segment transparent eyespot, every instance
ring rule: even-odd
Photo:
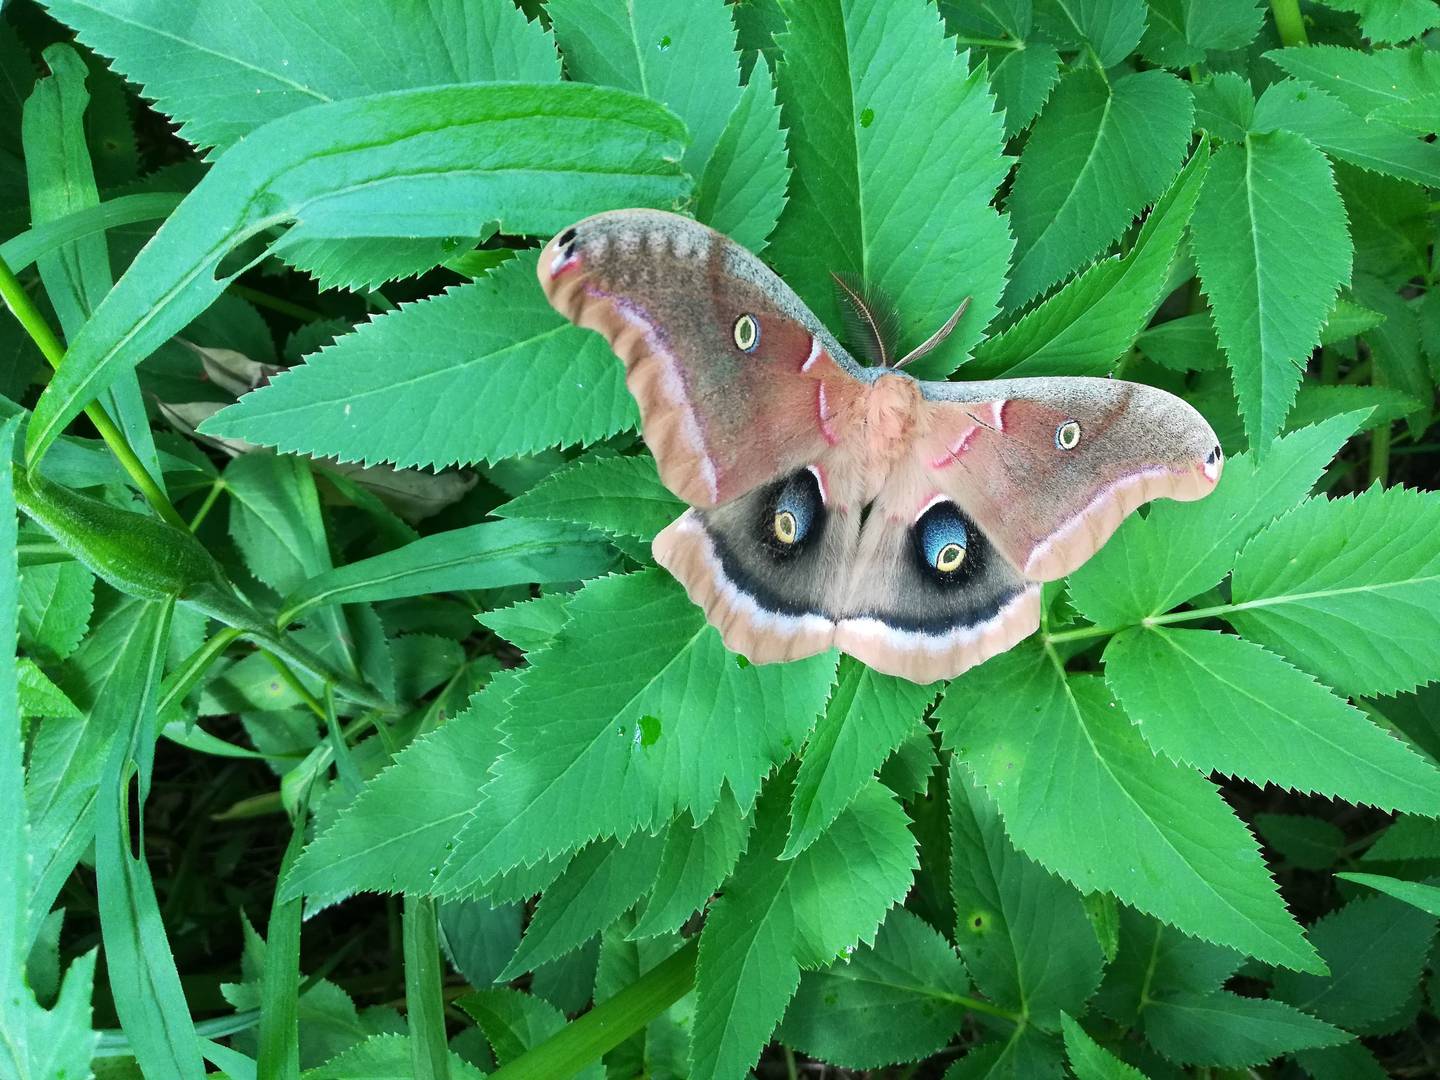
[[[752,352],[758,347],[760,336],[760,328],[759,323],[755,316],[747,313],[741,315],[733,325],[733,339],[737,347],[747,353]]]
[[[794,514],[788,510],[781,510],[775,514],[773,525],[774,537],[783,544],[790,545],[796,542],[798,530],[797,520]]]
[[[1067,420],[1056,429],[1055,440],[1057,448],[1068,451],[1074,449],[1080,441],[1081,435],[1081,428],[1079,422],[1074,420]]]
[[[937,570],[944,573],[952,572],[959,567],[965,556],[965,548],[956,543],[949,543],[942,547],[937,554],[934,565]]]

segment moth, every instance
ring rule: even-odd
[[[757,257],[715,230],[676,214],[623,209],[590,217],[556,235],[541,253],[536,271],[547,299],[566,319],[603,334],[624,366],[662,482],[690,507],[652,541],[655,559],[679,580],[732,650],[757,663],[793,660],[836,647],[879,671],[923,683],[952,677],[1021,641],[1040,625],[1040,585],[1074,571],[1096,552],[1129,513],[1153,498],[1195,500],[1214,490],[1223,458],[1214,431],[1189,404],[1155,387],[1104,378],[1024,378],[969,382],[921,381],[895,366],[864,366],[851,356],[784,282]]]

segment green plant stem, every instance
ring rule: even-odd
[[[549,1080],[571,1076],[629,1038],[686,994],[694,983],[697,941],[693,938],[678,951],[624,990],[590,1010],[544,1041],[492,1074],[490,1080]]]
[[[1003,48],[1018,50],[1025,48],[1025,42],[1007,39],[980,38],[970,37],[957,37],[952,39],[955,44],[966,46],[973,46]]]
[[[1391,425],[1387,423],[1375,428],[1371,434],[1371,449],[1369,471],[1369,479],[1371,484],[1378,483],[1384,485],[1388,483],[1389,462],[1392,434]]]
[[[1308,38],[1299,9],[1298,0],[1269,0],[1274,21],[1282,43],[1286,47],[1308,45]]]
[[[243,285],[235,284],[229,287],[229,292],[257,306],[266,308],[305,322],[314,321],[325,318],[321,312]]]
[[[434,899],[427,897],[406,896],[404,900],[403,921],[405,992],[411,1051],[412,1074],[418,1080],[449,1080],[449,1065],[442,990],[443,971],[440,963],[437,918]]]
[[[189,523],[188,527],[191,532],[195,531],[205,519],[225,487],[224,479],[217,477],[211,486],[204,499]]]
[[[326,710],[319,700],[307,689],[287,664],[267,649],[261,649],[262,656],[276,669],[282,680],[322,722],[326,720]]]
[[[161,518],[175,526],[185,529],[185,523],[103,408],[95,401],[83,410],[102,438],[140,491]],[[56,334],[33,304],[7,263],[0,258],[0,295],[52,368],[58,370],[65,351]]]

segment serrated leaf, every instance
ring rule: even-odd
[[[259,453],[236,457],[224,470],[224,484],[231,497],[229,531],[253,576],[283,595],[332,568],[319,499],[308,463],[298,458]]]
[[[1228,459],[1219,488],[1202,503],[1156,502],[1145,517],[1128,519],[1098,554],[1068,578],[1069,596],[1079,611],[1097,625],[1121,627],[1161,613],[1218,583],[1229,572],[1246,541],[1305,496],[1330,460],[1360,424],[1360,414],[1348,413],[1287,435],[1274,442],[1263,460],[1248,452]]]
[[[1284,860],[1301,869],[1314,870],[1327,870],[1339,859],[1345,840],[1343,832],[1330,821],[1308,815],[1281,813],[1262,813],[1254,815],[1254,825],[1264,843]]]
[[[547,593],[537,598],[521,601],[506,608],[489,611],[476,616],[478,621],[525,652],[539,651],[549,645],[568,621],[569,593]]]
[[[1377,840],[1362,856],[1362,861],[1399,861],[1440,859],[1440,830],[1432,819],[1402,815],[1383,831]]]
[[[1310,938],[1332,972],[1327,977],[1277,970],[1274,980],[1275,996],[1326,1020],[1359,1033],[1384,1030],[1387,1021],[1401,1010],[1418,984],[1436,927],[1435,917],[1390,897],[1376,896],[1355,900],[1319,920],[1309,928]]]
[[[367,782],[355,800],[344,808],[334,823],[309,844],[281,885],[282,898],[308,896],[313,906],[325,906],[358,891],[429,893],[455,834],[474,808],[500,746],[498,724],[507,707],[515,676],[497,675],[469,708],[405,748],[386,769]]]
[[[1341,1046],[1319,1050],[1301,1051],[1296,1056],[1296,1061],[1312,1080],[1388,1080],[1389,1074],[1376,1058],[1373,1052],[1358,1041],[1352,1041]]]
[[[722,898],[712,906],[701,935],[696,976],[697,1001],[692,1043],[692,1077],[698,1080],[742,1077],[764,1047],[799,984],[801,969],[822,967],[859,942],[872,940],[887,910],[905,896],[918,861],[904,812],[886,789],[875,783],[863,789],[820,838],[793,860],[778,859],[785,835],[784,779],[773,783],[758,807],[755,835]]]
[[[832,1064],[860,1070],[922,1059],[942,1048],[962,1026],[967,1012],[959,999],[970,993],[964,965],[944,936],[906,909],[892,909],[871,945],[862,945],[852,955],[816,972],[806,972],[786,1013],[777,1037],[785,1044]]]
[[[1360,27],[1365,36],[1373,42],[1390,44],[1408,41],[1440,25],[1440,9],[1430,0],[1322,0],[1328,7],[1357,14],[1360,18]]]
[[[571,78],[631,90],[666,105],[685,122],[692,138],[682,160],[687,172],[697,177],[702,175],[730,115],[741,97],[738,58],[734,52],[735,32],[727,4],[719,0],[552,0],[545,6]]]
[[[518,1058],[524,1051],[544,1041],[565,1027],[566,1017],[561,1011],[542,998],[508,988],[495,988],[472,992],[457,999],[456,1004],[477,1021],[493,1048],[497,1063],[503,1066]],[[583,1080],[600,1080],[604,1075],[603,1067],[598,1062],[575,1074]]]
[[[485,900],[445,901],[438,906],[440,943],[453,967],[474,987],[485,987],[494,981],[520,942],[523,910],[520,904],[508,903],[493,906]]]
[[[42,395],[26,434],[28,459],[33,463],[82,407],[207,307],[259,254],[232,268],[224,259],[237,245],[269,228],[289,224],[275,250],[304,240],[379,235],[447,236],[472,234],[485,222],[498,221],[511,233],[546,233],[598,210],[637,205],[670,205],[688,189],[675,161],[684,133],[679,120],[659,106],[617,90],[580,84],[535,85],[510,83],[411,90],[315,106],[270,122],[217,161],[164,224],[70,344],[65,364]]]
[[[228,147],[269,120],[318,103],[420,86],[505,80],[536,82],[559,79],[559,63],[548,34],[511,5],[442,6],[406,14],[343,1],[302,13],[287,3],[266,0],[252,18],[236,19],[222,0],[205,0],[177,5],[176,0],[134,0],[120,8],[90,0],[48,0],[49,12],[75,30],[82,42],[103,55],[181,125],[181,134],[200,147]]]
[[[1060,1039],[1029,1025],[1018,1025],[1006,1041],[987,1041],[975,1046],[946,1071],[942,1080],[1060,1080],[1065,1076],[1063,1051]]]
[[[624,371],[600,336],[570,325],[550,307],[535,284],[533,255],[516,259],[473,284],[453,288],[427,301],[406,305],[359,328],[200,425],[204,434],[352,461],[443,467],[528,454],[552,445],[589,444],[636,425],[638,413],[624,383]],[[454,408],[455,401],[526,402],[525,409]],[[408,373],[403,382],[395,379],[397,363]]]
[[[1259,533],[1241,553],[1232,578],[1232,605],[1223,616],[1245,636],[1264,644],[1348,694],[1394,693],[1431,679],[1440,667],[1440,495],[1401,488],[1375,488],[1356,496],[1333,500],[1311,499]]]
[[[1005,50],[997,61],[992,53],[990,82],[998,103],[1005,113],[1005,138],[1010,139],[1022,132],[1039,113],[1059,80],[1061,60],[1055,48],[1046,42],[1030,41],[1017,48]]]
[[[1121,1060],[1094,1040],[1069,1014],[1061,1012],[1063,1036],[1069,1063],[1078,1080],[1146,1080],[1145,1074]]]
[[[50,717],[79,720],[83,719],[83,714],[55,683],[31,660],[23,657],[19,659],[18,678],[20,715],[30,717]]]
[[[1248,135],[1243,143],[1218,150],[1195,209],[1192,225],[1192,248],[1212,309],[1219,339],[1228,356],[1247,435],[1252,445],[1264,445],[1279,430],[1290,407],[1308,355],[1318,341],[1320,328],[1351,268],[1351,246],[1344,213],[1327,160],[1311,144],[1287,131]]]
[[[752,805],[763,775],[797,749],[822,706],[835,674],[834,652],[789,664],[741,667],[675,581],[659,570],[591,581],[570,600],[570,620],[551,647],[536,655],[524,676],[505,727],[507,751],[498,763],[475,817],[467,825],[440,877],[441,892],[459,891],[517,865],[577,847],[591,839],[657,828],[685,808],[702,821],[714,808],[726,783],[743,809]]]
[[[902,352],[930,337],[968,294],[972,302],[948,341],[915,367],[933,378],[956,368],[996,313],[1011,245],[1005,219],[989,204],[1009,165],[1002,152],[1003,126],[980,66],[967,72],[967,57],[957,55],[934,8],[921,0],[868,0],[842,5],[839,0],[787,4],[788,29],[779,39],[784,55],[778,71],[779,94],[797,179],[768,251],[777,269],[823,321],[837,326],[839,310],[830,272],[848,273],[891,299],[902,316],[898,346]]]
[[[1153,627],[1132,629],[1112,639],[1105,651],[1106,680],[1153,749],[1205,773],[1216,772],[1376,807],[1440,816],[1440,771],[1323,685],[1253,642],[1212,631]]]
[[[1084,67],[1063,77],[1031,132],[1014,179],[1007,206],[1016,242],[1004,305],[1013,310],[1047,289],[1118,238],[1144,208],[1160,196],[1179,170],[1191,137],[1191,99],[1179,79],[1163,71],[1139,72],[1111,80]]]
[[[975,359],[963,371],[967,377],[1032,374],[1100,375],[1108,371],[1113,361],[1128,349],[1161,302],[1169,269],[1195,205],[1208,164],[1209,151],[1202,145],[1152,210],[1127,254],[1103,259],[1066,284],[998,335],[990,338],[977,349]]]
[[[1191,91],[1195,101],[1195,126],[1208,133],[1236,142],[1243,141],[1252,124],[1256,102],[1250,83],[1244,76],[1233,72],[1220,72],[1201,83],[1192,83]]]
[[[1422,134],[1435,131],[1437,117],[1435,106],[1440,90],[1440,56],[1422,47],[1365,51],[1329,45],[1317,45],[1312,47],[1292,47],[1267,52],[1265,56],[1291,75],[1333,95],[1363,118],[1376,114],[1410,117],[1408,113],[1386,113],[1393,108],[1405,109],[1422,102],[1429,106],[1410,126]]]
[[[1364,873],[1341,872],[1336,877],[1364,885],[1402,901],[1432,916],[1440,917],[1440,888],[1432,884],[1411,881],[1387,876]]]
[[[793,858],[824,831],[854,795],[867,784],[891,753],[912,733],[935,695],[935,689],[877,673],[848,657],[840,661],[838,682],[808,741],[798,771],[791,807],[791,829],[781,858]]]
[[[1362,118],[1339,99],[1307,83],[1287,79],[1268,87],[1255,107],[1253,126],[1254,131],[1289,130],[1299,134],[1332,156],[1368,170],[1431,185],[1440,184],[1440,146],[1418,139],[1414,133],[1376,117]]]
[[[728,120],[698,182],[696,194],[696,217],[752,251],[760,251],[775,227],[785,203],[790,172],[786,150],[786,138],[769,68],[761,64],[752,74]]]
[[[652,456],[584,458],[549,475],[533,488],[492,511],[498,517],[547,519],[589,525],[613,534],[635,537],[648,541],[687,509],[660,481]]]
[[[1299,390],[1295,403],[1286,419],[1286,433],[1348,413],[1368,413],[1359,428],[1363,432],[1387,425],[1417,411],[1420,402],[1404,392],[1384,386],[1362,385],[1329,385],[1306,381]]]
[[[752,823],[751,815],[741,810],[727,790],[714,810],[697,825],[688,813],[677,818],[668,829],[653,889],[630,936],[638,939],[676,931],[696,912],[700,911],[731,874],[747,843]]]
[[[1136,338],[1135,347],[1150,359],[1163,366],[1177,371],[1212,370],[1223,366],[1224,358],[1215,335],[1212,322],[1206,312],[1167,321],[1148,328]]]
[[[951,881],[956,917],[955,938],[978,990],[995,1003],[1020,1015],[1021,1021],[1051,1032],[1059,1029],[1062,1011],[1080,1011],[1099,985],[1103,962],[1100,946],[1078,892],[1015,850],[1005,833],[995,803],[954,758],[950,767]]]
[[[332,1057],[322,1065],[306,1070],[302,1075],[305,1080],[411,1080],[415,1077],[410,1036],[402,1034],[387,1033],[370,1035]],[[447,1059],[452,1080],[483,1080],[485,1074],[452,1052]]]
[[[1372,364],[1372,382],[1397,389],[1419,402],[1424,403],[1433,400],[1435,384],[1421,351],[1420,329],[1415,309],[1391,285],[1369,275],[1356,273],[1355,294],[1363,303],[1384,315],[1384,321],[1363,335],[1370,348]],[[1422,420],[1418,429],[1423,430],[1427,422]]]
[[[1319,961],[1284,906],[1260,858],[1253,838],[1204,777],[1155,757],[1095,675],[1064,678],[1049,658],[1034,647],[1021,647],[992,660],[952,683],[937,713],[943,735],[998,804],[1009,836],[1021,852],[1085,891],[1103,890],[1192,934],[1230,946],[1279,965],[1317,971]]]
[[[650,891],[655,882],[666,837],[635,833],[622,843],[613,839],[597,840],[581,850],[545,892],[533,914],[519,947],[499,977],[505,982],[575,949],[608,927]]]
[[[1146,0],[1149,11],[1146,32],[1139,47],[1142,55],[1156,63],[1173,68],[1182,68],[1203,62],[1208,50],[1226,51],[1241,49],[1253,41],[1260,29],[1263,13],[1255,0]]]
[[[26,567],[20,572],[19,613],[19,630],[21,646],[28,652],[48,662],[62,661],[73,652],[88,628],[94,601],[94,576],[78,562],[61,562]]]
[[[1145,1012],[1145,1036],[1156,1049],[1174,1063],[1231,1068],[1263,1064],[1283,1054],[1338,1045],[1354,1038],[1348,1033],[1279,1001],[1239,996],[1224,990],[1210,995],[1176,995],[1151,1004]]]
[[[1172,997],[1207,996],[1219,990],[1245,959],[1237,952],[1186,935],[1131,908],[1119,908],[1119,946],[1116,959],[1110,965],[1095,1001],[1100,1011],[1126,1027],[1136,1027],[1151,1003]]]
[[[1429,193],[1417,184],[1361,170],[1342,163],[1335,170],[1354,236],[1356,277],[1369,276],[1386,280],[1392,293],[1396,282],[1424,274],[1427,266],[1429,239]],[[1384,317],[1377,312],[1372,326],[1354,331],[1358,335],[1383,325]]]
[[[1087,47],[1093,51],[1100,66],[1105,69],[1116,64],[1139,45],[1146,26],[1146,9],[1144,0],[1036,0],[1035,11],[1037,28],[1041,33],[1067,48]]]

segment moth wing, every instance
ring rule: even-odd
[[[942,494],[965,508],[1003,557],[1027,580],[1051,581],[1072,572],[1092,556],[1131,512],[1157,497],[1186,501],[1204,497],[1218,482],[1223,466],[1221,447],[1210,425],[1189,404],[1161,389],[1118,380],[1076,377],[1002,380],[984,383],[926,383],[916,453],[928,480],[921,495]]]
[[[694,507],[709,508],[725,504],[823,458],[859,423],[867,385],[861,370],[794,293],[755,256],[721,234],[690,219],[659,211],[623,210],[593,216],[558,234],[542,252],[536,272],[549,301],[565,318],[603,334],[626,367],[627,384],[640,406],[643,434],[666,486]]]

